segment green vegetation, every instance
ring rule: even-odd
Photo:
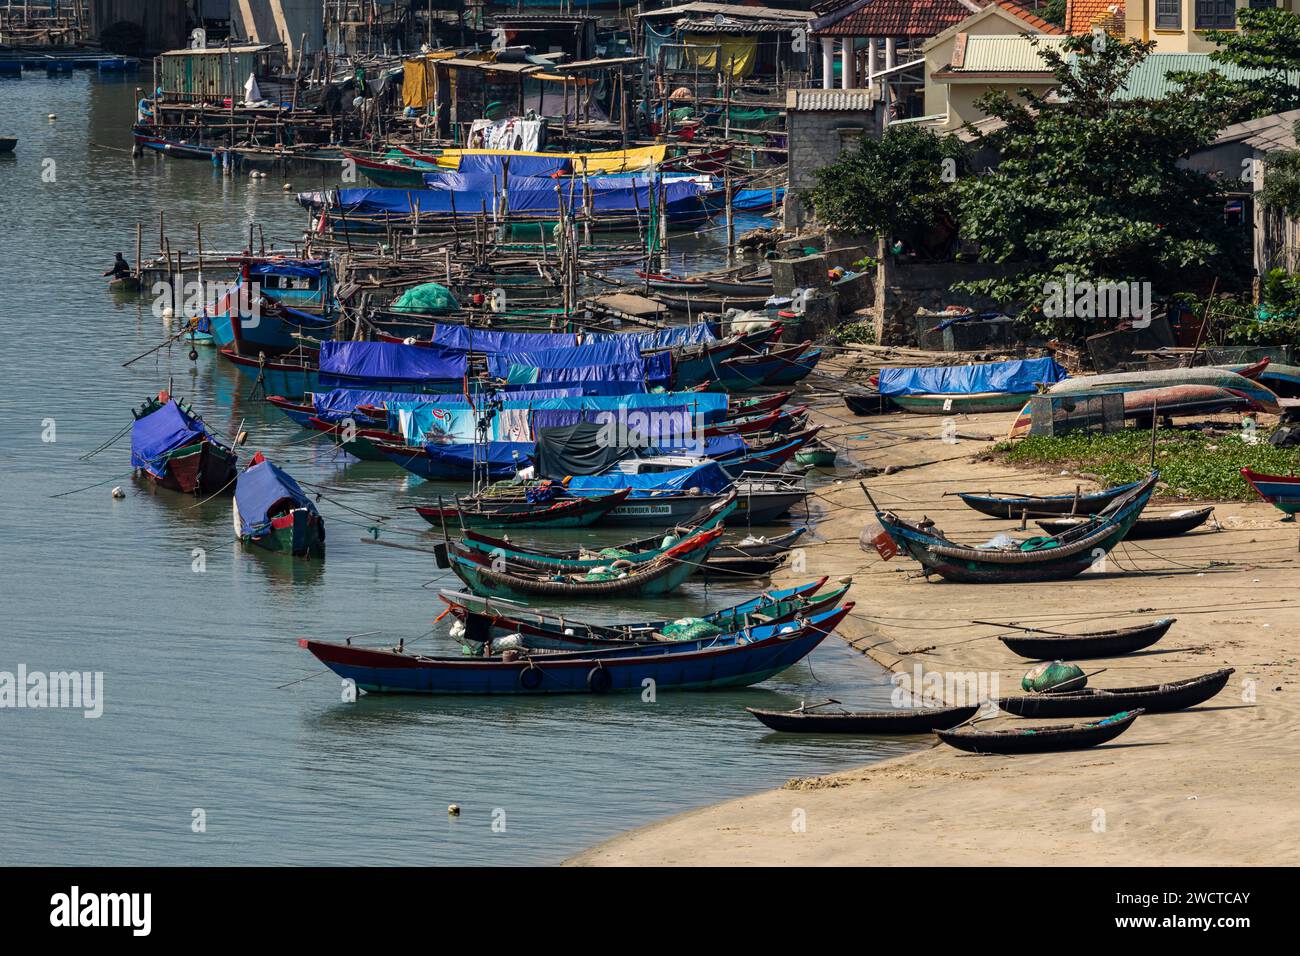
[[[876,344],[876,338],[874,324],[870,321],[843,324],[835,330],[835,337],[838,344]]]
[[[1300,15],[1274,7],[1257,9],[1243,8],[1236,11],[1236,29],[1229,31],[1209,31],[1205,38],[1219,46],[1211,55],[1211,60],[1247,69],[1263,71],[1263,76],[1247,80],[1230,81],[1212,72],[1209,82],[1228,95],[1238,100],[1241,106],[1237,120],[1291,110],[1300,105],[1300,91],[1287,75],[1300,70]]]
[[[1162,429],[1157,432],[1156,465],[1170,494],[1195,499],[1254,500],[1258,497],[1239,474],[1243,466],[1266,473],[1287,474],[1300,464],[1300,451],[1269,446],[1261,432],[1258,443],[1244,442],[1240,434],[1209,436],[1193,430]],[[1059,437],[1030,437],[1015,443],[1004,442],[994,447],[994,453],[1004,456],[1008,462],[1020,465],[1064,467],[1097,475],[1109,485],[1135,481],[1149,473],[1151,432],[1141,429],[1128,429],[1105,435],[1078,432]]]
[[[964,149],[955,137],[941,136],[914,126],[889,128],[882,138],[863,137],[856,149],[844,151],[836,162],[816,172],[817,185],[803,196],[822,222],[841,232],[899,240],[912,248],[936,257],[949,251],[956,234],[956,200],[954,184],[965,169]]]

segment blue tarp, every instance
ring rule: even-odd
[[[547,410],[579,410],[620,411],[687,408],[692,415],[702,415],[706,423],[712,423],[723,417],[728,407],[728,397],[725,393],[713,392],[662,392],[658,393],[639,393],[620,396],[589,396],[543,400],[533,402],[530,407],[536,411]]]
[[[651,332],[635,333],[594,333],[584,336],[584,343],[596,344],[619,340],[633,341],[640,351],[653,351],[678,346],[716,341],[717,336],[712,325],[707,323],[698,323],[690,325],[666,328]]]
[[[645,391],[647,382],[667,383],[671,375],[671,357],[666,353],[651,357],[651,362],[643,359],[634,342],[618,340],[614,342],[532,352],[506,352],[490,354],[488,358],[488,371],[492,376],[506,380],[509,386],[568,383],[581,385],[588,394],[612,395]]]
[[[748,211],[770,209],[773,205],[773,189],[741,189],[733,193],[732,208],[738,211]],[[775,191],[777,204],[784,200],[785,187],[778,187]]]
[[[442,468],[452,471],[463,468],[463,473],[468,476],[472,473],[474,461],[485,462],[495,471],[505,468],[516,470],[527,465],[535,449],[534,442],[507,442],[491,441],[486,444],[462,443],[427,443],[425,449],[432,461]]]
[[[333,379],[374,380],[414,383],[447,380],[460,380],[466,376],[468,365],[467,356],[463,352],[395,343],[326,341],[321,343],[320,360],[321,384],[333,384]]]
[[[456,172],[465,176],[485,177],[489,180],[495,175],[499,180],[502,176],[506,159],[509,158],[509,176],[512,184],[516,178],[537,177],[548,177],[555,173],[568,173],[571,169],[571,161],[563,156],[533,156],[515,155],[509,156],[486,154],[461,154]]]
[[[156,477],[163,477],[166,467],[166,454],[210,435],[202,421],[183,412],[172,399],[167,404],[141,419],[134,421],[132,429],[132,449],[131,460],[133,467],[144,469]]]
[[[718,494],[730,487],[732,481],[715,461],[695,467],[645,475],[611,474],[596,476],[576,476],[569,482],[568,489],[572,494],[586,496],[606,494],[613,490],[632,488],[631,498],[650,497],[656,493],[681,494],[688,490],[697,488],[704,494]]]
[[[445,348],[484,353],[513,352],[528,352],[576,347],[577,343],[576,335],[569,333],[541,333],[509,332],[468,328],[462,325],[435,323],[432,332],[432,343]]]
[[[1054,383],[1068,377],[1066,370],[1051,358],[1042,358],[959,366],[910,368],[884,367],[879,374],[879,393],[883,396],[929,394],[971,394],[991,392],[1000,393],[1031,394],[1037,392],[1036,383]]]
[[[302,278],[319,278],[322,272],[323,263],[319,260],[285,260],[251,264],[249,271],[251,276],[255,277],[268,275],[287,276]]]
[[[239,475],[235,490],[235,501],[240,521],[239,530],[241,535],[261,537],[270,531],[271,510],[284,499],[290,499],[296,507],[304,507],[317,514],[315,505],[292,477],[270,461],[264,460],[259,463],[252,465]]]
[[[411,393],[357,389],[338,388],[327,392],[312,393],[313,406],[316,416],[327,422],[337,422],[352,416],[360,405],[384,407],[390,402],[405,402],[411,400]],[[459,396],[446,396],[447,400],[459,399],[463,403],[464,399]]]

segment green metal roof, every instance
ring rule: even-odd
[[[1251,79],[1269,75],[1270,71],[1242,68],[1232,64],[1214,62],[1208,53],[1152,53],[1137,65],[1130,74],[1124,87],[1118,94],[1118,99],[1161,99],[1178,90],[1178,85],[1170,78],[1171,74],[1182,72],[1205,73],[1215,69],[1230,80]],[[1291,72],[1289,76],[1290,82],[1300,85],[1300,72]]]

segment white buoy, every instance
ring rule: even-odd
[[[290,191],[292,188],[292,184],[285,182],[281,188],[285,191]]]
[[[50,122],[57,120],[57,115],[54,113],[48,113],[47,118]]]
[[[459,805],[453,803],[449,805],[448,812],[449,816],[459,816],[461,811]]]
[[[114,499],[125,499],[125,493],[123,489],[119,486],[113,488],[111,494]]]
[[[164,323],[169,324],[174,317],[174,309],[170,306],[166,306],[163,310],[162,316]]]

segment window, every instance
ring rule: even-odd
[[[1159,30],[1181,30],[1182,26],[1181,21],[1182,4],[1181,0],[1156,0],[1155,28]]]
[[[1196,0],[1195,13],[1195,29],[1200,30],[1223,29],[1231,29],[1235,27],[1235,0]]]
[[[1277,0],[1250,0],[1249,4],[1248,4],[1251,9],[1272,9],[1277,7]]]

